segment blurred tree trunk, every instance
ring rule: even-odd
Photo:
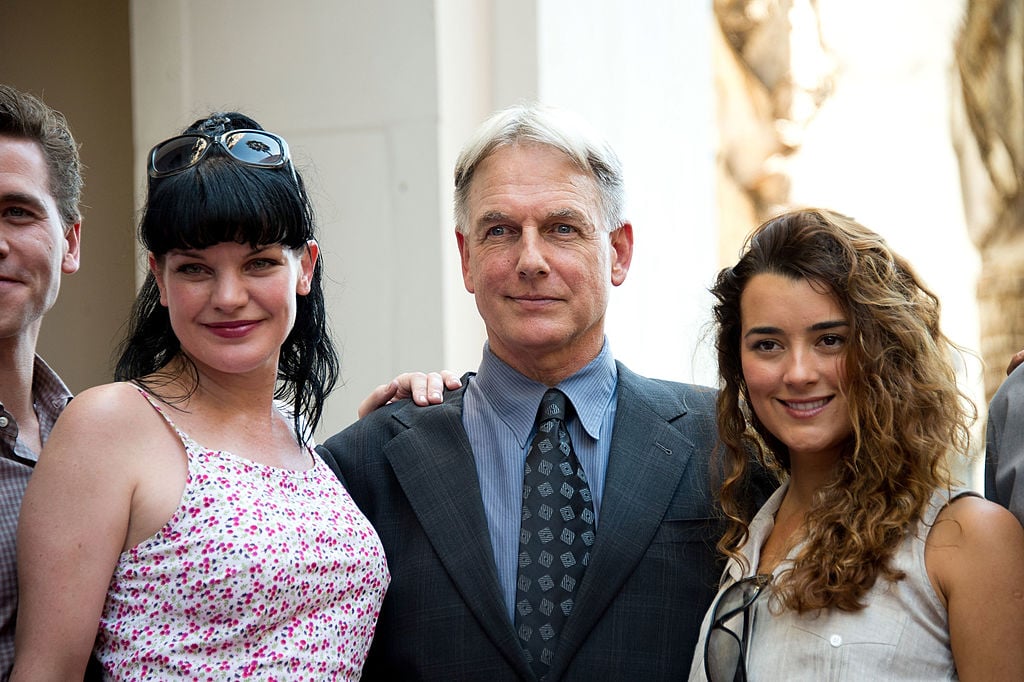
[[[985,365],[985,394],[988,400],[1005,377],[1005,368],[1011,354],[1024,346],[1024,155],[1024,0],[968,0],[963,25],[955,47],[956,71],[961,88],[954,95],[952,128],[959,164],[968,232],[981,254],[981,271],[977,288],[981,333],[981,352]]]
[[[793,43],[800,42],[803,52],[814,51],[824,54],[815,0],[713,0],[717,30],[714,40],[714,63],[719,139],[716,182],[720,263],[723,267],[734,264],[742,241],[752,228],[789,206],[790,182],[786,159],[799,149],[804,128],[831,92],[831,72],[805,83],[795,80],[792,65]],[[790,18],[795,10],[814,17],[808,23],[813,29],[800,33],[795,32]]]

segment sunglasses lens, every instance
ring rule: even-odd
[[[746,673],[743,661],[744,653],[743,639],[747,636],[747,623],[749,610],[760,594],[762,589],[772,578],[768,575],[756,575],[737,582],[728,587],[715,605],[712,615],[712,623],[705,642],[705,672],[710,682],[746,682]]]
[[[709,632],[705,655],[705,671],[709,682],[739,682],[745,679],[744,674],[744,667],[740,664],[741,652],[740,641],[731,631],[717,628]]]
[[[230,133],[224,137],[224,145],[233,156],[240,161],[247,164],[257,166],[275,167],[283,165],[286,161],[286,155],[281,142],[273,136],[253,131],[242,131],[235,133]]]
[[[716,613],[720,619],[726,620],[731,619],[736,612],[741,611],[754,601],[760,588],[747,581],[739,581],[730,586],[723,594],[716,605]]]
[[[157,147],[153,152],[151,162],[152,170],[159,174],[171,173],[185,169],[197,163],[202,157],[209,145],[207,139],[197,136],[187,135],[171,139]]]

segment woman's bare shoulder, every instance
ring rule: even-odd
[[[88,422],[94,420],[99,420],[106,424],[117,423],[137,418],[141,414],[153,411],[136,386],[126,382],[116,382],[96,386],[85,390],[75,396],[59,418],[64,421]]]
[[[103,451],[118,450],[120,445],[131,447],[152,438],[154,434],[167,429],[153,408],[132,383],[117,382],[93,387],[78,394],[68,405],[57,421],[44,450],[50,452],[70,449],[80,454],[96,450],[98,445],[103,444]]]
[[[929,573],[939,582],[947,584],[959,577],[972,580],[977,571],[989,570],[1005,563],[1018,563],[1024,568],[1024,529],[1014,515],[998,504],[977,496],[965,495],[954,500],[940,512],[928,535],[925,548]]]
[[[939,545],[950,544],[961,546],[982,545],[1020,537],[1024,530],[1014,515],[1003,507],[993,502],[974,495],[964,495],[949,503],[939,514],[929,538],[929,542]]]

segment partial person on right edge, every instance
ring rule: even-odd
[[[989,405],[986,437],[985,496],[1007,508],[1024,524],[1024,363],[1024,349],[1015,354],[1007,369],[1008,376],[994,395]]]

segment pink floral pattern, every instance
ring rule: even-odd
[[[168,524],[156,534],[120,556],[108,591],[97,642],[97,654],[108,675],[120,680],[224,680],[228,679],[299,680],[358,679],[373,636],[380,606],[390,578],[379,537],[326,464],[309,450],[314,466],[306,471],[294,471],[258,464],[223,451],[208,451],[183,433],[164,415],[186,446],[189,471],[181,502]]]

